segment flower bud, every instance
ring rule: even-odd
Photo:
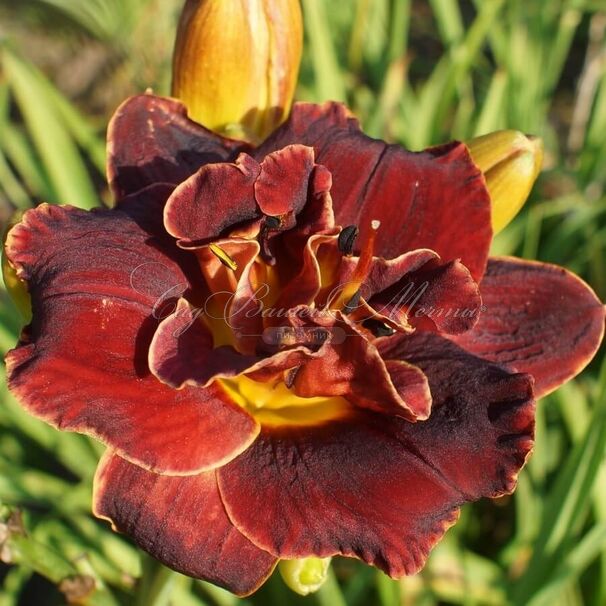
[[[2,276],[8,293],[26,323],[30,323],[32,318],[31,299],[25,282],[18,277],[16,271],[9,261],[4,248],[8,233],[12,227],[20,221],[22,213],[18,211],[11,219],[7,227],[3,237],[3,244],[1,266],[2,264]]]
[[[317,591],[325,582],[328,574],[331,558],[324,559],[313,557],[294,560],[281,560],[279,563],[279,570],[281,575],[287,586],[295,592],[304,596]]]
[[[217,132],[255,142],[261,141],[286,119],[290,109],[297,81],[303,41],[302,15],[299,0],[187,0],[180,21],[174,56],[172,94],[186,105],[191,119]]]
[[[541,169],[543,158],[543,143],[539,137],[525,135],[519,131],[509,130],[502,130],[478,137],[466,142],[473,160],[484,174],[492,203],[492,225],[495,234],[502,230],[516,215],[525,203]]]

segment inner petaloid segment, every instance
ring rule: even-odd
[[[390,260],[373,255],[381,234],[381,223],[373,221],[361,231],[367,235],[360,239],[359,225],[336,226],[332,209],[330,172],[315,162],[313,149],[295,144],[268,155],[260,163],[244,153],[235,162],[206,165],[174,191],[165,208],[165,227],[181,246],[197,257],[204,281],[194,293],[178,301],[175,311],[161,322],[150,347],[149,366],[157,378],[172,387],[205,386],[218,381],[235,402],[265,425],[301,425],[322,423],[348,414],[358,407],[400,416],[412,421],[429,417],[432,399],[425,375],[418,368],[401,361],[383,360],[376,345],[396,333],[408,334],[418,329],[458,333],[473,327],[480,304],[479,290],[465,267],[458,261],[445,262],[431,249],[413,250]]]

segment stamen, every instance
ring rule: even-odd
[[[278,229],[281,225],[281,221],[280,217],[265,215],[264,225],[267,229],[274,230]]]
[[[353,252],[353,248],[356,240],[359,234],[359,230],[357,226],[351,225],[342,229],[338,237],[338,248],[341,253],[347,256],[351,256]]]
[[[294,385],[297,375],[301,369],[300,364],[299,366],[292,368],[285,373],[284,383],[288,389],[291,389]]]
[[[357,290],[354,294],[349,301],[346,302],[342,312],[346,315],[350,314],[358,308],[360,302],[361,296],[361,291]]]
[[[215,255],[222,264],[233,271],[237,270],[238,266],[237,262],[225,251],[222,248],[215,244],[210,244],[209,247],[210,251]]]
[[[396,332],[393,328],[378,320],[374,319],[366,319],[362,324],[362,326],[371,332],[376,337],[384,337],[393,335]]]
[[[334,303],[333,308],[338,309],[344,309],[345,313],[351,313],[358,303],[361,295],[359,291],[365,279],[367,278],[371,268],[374,254],[374,248],[377,232],[381,224],[377,219],[371,222],[371,229],[368,238],[362,247],[358,261],[351,277],[340,295]],[[353,298],[358,296],[357,301]]]

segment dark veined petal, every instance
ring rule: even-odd
[[[209,163],[231,161],[242,151],[247,151],[248,144],[224,138],[188,119],[186,108],[176,100],[146,94],[130,98],[121,105],[115,113],[108,128],[108,151],[107,172],[111,190],[117,200],[155,183],[164,182],[176,185],[182,182],[204,165]]]
[[[297,216],[302,210],[308,199],[311,178],[314,171],[314,154],[311,148],[298,145],[293,145],[266,156],[260,164],[247,154],[241,154],[235,163],[212,164],[204,166],[176,189],[168,201],[165,212],[165,224],[167,231],[180,240],[183,246],[202,244],[228,234],[233,230],[265,215],[278,219],[278,230],[290,229],[295,226]]]
[[[358,123],[341,104],[333,103],[318,105],[299,103],[294,106],[288,121],[272,135],[254,154],[259,160],[268,153],[294,143],[312,146],[316,154],[316,162],[325,166],[333,175],[332,195],[336,222],[341,225],[357,224],[360,229],[360,243],[366,239],[372,220],[380,220],[382,225],[376,248],[377,256],[393,258],[406,251],[424,248],[435,250],[445,261],[460,259],[477,281],[485,269],[492,234],[490,199],[481,173],[472,161],[464,144],[454,143],[415,153],[409,152],[400,147],[369,138],[360,131]]]
[[[204,579],[221,586],[238,595],[247,595],[256,590],[270,575],[277,561],[275,557],[256,547],[235,528],[226,515],[217,487],[215,471],[187,477],[162,476],[147,471],[108,452],[101,461],[95,479],[93,506],[94,514],[110,521],[114,529],[127,534],[143,549],[169,567],[189,576]]]
[[[261,170],[261,166],[247,154],[241,154],[235,163],[223,163],[206,165],[177,187],[167,204],[165,211],[165,226],[168,232],[186,246],[218,239],[229,228],[244,222],[250,221],[258,217],[259,213],[254,194],[254,184]]]
[[[332,334],[317,352],[317,356],[305,362],[296,373],[293,383],[294,392],[301,397],[340,396],[359,407],[401,417],[413,422],[419,419],[425,419],[430,415],[432,401],[427,379],[419,369],[403,362],[391,368],[387,367],[375,345],[369,342],[351,322],[338,311],[315,315],[302,306],[294,310],[290,320],[295,327],[305,330],[311,326],[326,328]]]
[[[545,395],[576,375],[586,366],[596,353],[604,333],[605,308],[588,285],[566,269],[554,265],[511,258],[491,258],[480,286],[485,310],[474,329],[453,339],[470,352],[513,369],[534,375],[536,397]]]
[[[254,440],[259,426],[218,388],[175,391],[163,385],[148,371],[147,352],[159,319],[174,308],[174,301],[189,288],[189,279],[182,269],[187,265],[182,250],[167,250],[165,241],[154,236],[122,211],[86,212],[71,208],[44,205],[25,214],[24,220],[9,233],[6,250],[20,277],[26,280],[32,297],[34,322],[26,330],[18,347],[7,355],[8,385],[30,413],[60,428],[87,433],[107,443],[125,458],[162,473],[187,474],[216,466],[236,456]],[[133,202],[128,209],[134,217],[142,213],[135,212]]]
[[[263,428],[258,439],[248,450],[217,472],[219,487],[228,515],[236,527],[256,545],[283,558],[338,555],[356,556],[395,577],[419,571],[431,549],[457,517],[460,504],[485,496],[495,497],[513,490],[518,472],[532,447],[534,412],[531,376],[512,373],[471,355],[436,334],[394,337],[387,354],[419,366],[428,377],[434,401],[430,419],[413,424],[401,419],[359,410],[346,417],[315,428]]]
[[[402,329],[411,326],[453,334],[468,331],[477,321],[480,313],[481,299],[479,288],[466,267],[456,260],[444,263],[434,251],[420,249],[406,253],[394,259],[374,258],[369,276],[361,288],[361,294],[375,312],[379,315],[378,319],[388,319],[398,323]],[[347,283],[358,258],[345,259],[345,270],[339,278],[340,283]],[[368,312],[362,308],[357,315],[357,319],[362,319]]]
[[[298,366],[314,355],[303,347],[281,352],[271,357],[264,358],[238,353],[232,346],[221,346],[213,348],[213,337],[201,318],[198,311],[181,298],[174,313],[161,322],[155,334],[149,349],[149,361],[150,369],[157,378],[171,387],[179,389],[185,385],[206,386],[215,378],[231,378],[244,373],[258,380],[274,379],[288,370]]]
[[[496,497],[514,490],[518,472],[532,448],[534,432],[534,381],[532,376],[511,371],[477,357],[436,334],[419,332],[412,335],[395,336],[377,346],[386,360],[404,360],[420,368],[428,378],[434,403],[429,421],[417,424],[405,433],[413,440],[418,452],[440,469],[443,475],[450,478],[467,497],[476,499],[482,496]],[[460,464],[463,460],[474,461],[469,466]]]

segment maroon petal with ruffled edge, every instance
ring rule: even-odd
[[[217,472],[219,487],[227,512],[234,525],[257,546],[284,558],[341,555],[355,556],[395,577],[418,572],[432,547],[456,519],[460,504],[485,496],[492,497],[513,491],[518,473],[532,446],[534,411],[530,376],[515,374],[470,355],[443,338],[428,333],[425,337],[403,336],[390,351],[421,367],[428,376],[435,402],[429,420],[414,424],[398,418],[356,410],[349,417],[314,428],[263,428],[258,439],[247,451]]]
[[[339,312],[316,313],[302,306],[292,311],[291,322],[294,327],[305,331],[312,327],[324,328],[330,336],[318,351],[318,355],[307,361],[298,369],[293,382],[293,389],[300,397],[341,396],[358,407],[404,418],[412,422],[425,419],[430,415],[432,400],[427,380],[421,371],[410,365],[406,368],[394,369],[394,381],[377,348],[365,338],[360,331]]]
[[[382,225],[376,248],[376,254],[390,259],[406,251],[424,248],[435,250],[446,261],[460,259],[477,281],[485,268],[492,236],[490,200],[482,174],[472,161],[464,144],[454,143],[415,153],[368,137],[361,132],[357,120],[339,103],[327,103],[320,105],[300,103],[294,105],[289,120],[253,153],[258,160],[273,151],[294,143],[312,146],[316,154],[316,162],[325,166],[333,175],[332,199],[337,223],[343,225],[357,224],[361,231],[359,242],[365,242],[372,220],[380,220]]]
[[[200,313],[184,300],[180,299],[174,313],[161,322],[152,340],[149,350],[149,366],[152,373],[164,383],[175,389],[179,389],[188,384],[196,386],[205,386],[217,376],[229,377],[239,374],[256,362],[257,358],[241,355],[231,346],[214,347],[212,334],[201,318]]]
[[[149,365],[152,372],[160,381],[176,389],[180,389],[186,385],[207,387],[215,378],[232,378],[243,373],[258,381],[276,380],[283,378],[283,373],[302,364],[314,355],[304,347],[280,352],[273,356],[264,358],[257,356],[243,355],[230,346],[213,347],[213,338],[200,316],[200,312],[181,298],[174,313],[160,323],[149,349]]]
[[[129,98],[116,111],[108,127],[108,149],[107,172],[111,190],[117,201],[154,183],[164,182],[176,185],[182,182],[204,165],[210,163],[232,161],[240,152],[250,150],[246,143],[224,138],[188,119],[186,108],[176,100],[146,94]]]
[[[215,472],[209,472],[190,477],[170,477],[150,473],[108,452],[101,461],[95,479],[93,511],[96,515],[110,521],[115,529],[132,537],[137,545],[171,568],[189,576],[204,579],[242,596],[252,593],[269,577],[277,561],[274,556],[256,547],[235,528],[226,515],[217,487]]]
[[[579,373],[595,355],[604,334],[605,308],[588,285],[575,275],[561,267],[543,263],[510,258],[491,258],[480,286],[485,310],[475,328],[453,340],[472,353],[515,370],[534,375],[536,397],[546,395]]]
[[[374,258],[369,275],[361,287],[360,292],[370,307],[376,312],[378,320],[390,320],[399,324],[403,331],[409,326],[452,334],[464,333],[476,324],[480,313],[481,299],[479,288],[467,268],[458,261],[442,262],[434,251],[421,249],[406,253],[394,259]],[[338,284],[347,284],[358,261],[357,257],[344,258],[338,280]],[[354,316],[358,321],[370,317],[363,304]]]
[[[181,245],[190,246],[218,239],[229,228],[244,222],[250,221],[260,215],[255,200],[253,186],[261,170],[261,166],[247,154],[241,154],[235,163],[212,164],[203,167],[190,178],[177,187],[168,201],[165,210],[165,227],[170,234],[179,239]]]
[[[307,201],[311,175],[314,169],[314,153],[311,148],[300,145],[292,145],[268,155],[264,159],[261,165],[261,171],[254,187],[256,200],[262,212],[266,215],[281,218],[280,229],[291,229],[295,224],[295,216],[300,213]]]
[[[122,456],[152,470],[186,475],[217,466],[239,454],[253,441],[259,429],[255,421],[227,398],[220,388],[173,390],[161,384],[149,371],[147,363],[148,348],[160,317],[190,285],[177,260],[184,254],[180,250],[166,251],[166,242],[152,235],[132,218],[120,211],[87,212],[71,208],[44,205],[25,214],[23,221],[10,232],[6,246],[8,257],[28,284],[32,298],[34,322],[23,335],[20,345],[7,356],[8,385],[29,412],[58,427],[92,435],[115,448]],[[220,432],[223,440],[215,440]]]

